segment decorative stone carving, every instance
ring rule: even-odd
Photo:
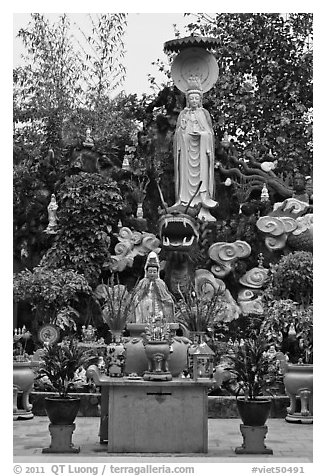
[[[259,289],[267,282],[268,278],[268,270],[262,267],[257,267],[253,268],[247,272],[239,279],[240,284],[241,284],[246,287],[250,288]]]
[[[211,300],[216,293],[219,295],[224,305],[224,309],[221,309],[214,319],[217,322],[229,322],[239,317],[240,313],[240,308],[222,280],[217,278],[209,271],[205,269],[198,269],[195,273],[195,287],[197,294],[204,299]]]
[[[214,275],[219,278],[222,278],[229,274],[233,268],[237,259],[244,258],[248,257],[251,252],[251,248],[249,244],[244,241],[237,240],[232,243],[222,242],[218,242],[212,245],[211,246],[208,251],[209,257],[217,263],[211,266],[211,270]]]
[[[251,290],[247,289],[239,292],[238,298],[238,303],[240,307],[242,314],[246,315],[251,314],[255,314],[262,315],[264,312],[263,304],[260,296],[256,296],[256,293]]]
[[[152,233],[132,231],[127,227],[122,227],[117,236],[119,243],[116,245],[114,250],[116,254],[110,257],[112,258],[111,270],[115,272],[122,272],[125,268],[133,266],[134,258],[137,256],[144,256],[153,251],[159,252],[160,240]]]
[[[301,201],[295,198],[288,198],[282,202],[276,202],[274,205],[272,214],[275,216],[286,216],[290,215],[298,217],[303,215],[307,210],[309,206],[306,202]]]
[[[272,211],[268,216],[260,217],[256,224],[259,230],[265,234],[265,245],[270,251],[283,249],[287,243],[294,249],[312,251],[313,223],[313,214],[305,214],[309,208],[308,204],[295,198],[289,198],[281,202],[275,203]]]
[[[262,302],[259,290],[266,284],[269,278],[268,275],[268,269],[263,267],[263,256],[261,252],[258,256],[258,266],[253,268],[245,273],[239,280],[240,284],[245,286],[238,294],[238,303],[244,315],[251,314],[257,314],[261,315],[264,311]]]

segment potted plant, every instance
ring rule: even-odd
[[[62,342],[46,346],[40,367],[37,372],[37,378],[47,377],[52,390],[57,393],[57,395],[45,398],[45,409],[50,420],[53,425],[72,425],[77,415],[80,404],[80,398],[68,394],[71,385],[74,379],[75,373],[79,368],[86,367],[97,359],[90,351],[86,351],[78,347],[78,342],[74,339],[70,339]]]
[[[271,399],[269,396],[277,378],[277,373],[276,358],[268,354],[268,344],[262,334],[243,339],[240,344],[236,344],[229,350],[228,357],[231,364],[227,369],[234,377],[237,383],[236,390],[237,406],[239,413],[244,425],[253,426],[263,426],[268,418],[271,407]]]

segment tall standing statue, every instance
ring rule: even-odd
[[[207,110],[202,107],[202,101],[203,93],[200,82],[198,78],[190,78],[188,82],[188,88],[186,92],[187,105],[180,114],[178,118],[174,140],[175,176],[175,181],[176,205],[187,205],[194,196],[191,204],[194,206],[200,203],[202,207],[199,214],[199,218],[210,221],[215,220],[208,210],[218,206],[217,202],[213,200],[214,192],[214,136],[211,118]]]
[[[202,205],[197,218],[207,221],[216,221],[215,217],[209,212],[219,204],[214,199],[215,182],[214,177],[214,135],[211,117],[208,111],[202,107],[203,94],[211,89],[218,79],[218,66],[215,56],[207,50],[214,48],[218,45],[218,39],[209,37],[191,36],[168,41],[164,45],[164,51],[172,53],[179,51],[172,61],[171,76],[176,87],[185,94],[187,103],[185,108],[180,112],[177,122],[174,138],[175,193],[176,197],[176,206],[196,207]]]

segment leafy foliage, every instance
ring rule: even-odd
[[[306,306],[312,303],[313,297],[313,256],[311,252],[301,251],[297,251],[284,255],[276,264],[271,266],[271,278],[266,294],[272,299],[290,299],[298,303]]]
[[[292,172],[295,167],[303,173],[309,174],[312,164],[312,14],[304,13],[282,15],[278,14],[245,13],[229,14],[195,14],[197,21],[191,23],[187,26],[191,33],[217,37],[220,41],[216,51],[216,55],[220,71],[220,76],[214,88],[206,96],[206,107],[212,114],[217,136],[221,139],[225,132],[231,137],[239,153],[247,152],[258,158],[264,158],[271,149],[274,156],[278,161],[278,170]]]
[[[111,159],[117,159],[122,163],[125,146],[132,144],[134,134],[137,133],[137,123],[144,118],[144,107],[142,101],[138,99],[135,94],[128,95],[121,93],[114,98],[102,97],[96,108],[78,108],[71,111],[69,118],[63,125],[63,134],[64,142],[72,144],[77,143],[81,143],[84,139],[85,130],[89,127],[92,132],[92,136],[97,150]]]
[[[124,34],[126,23],[126,14],[91,14],[87,16],[93,33],[88,37],[82,29],[72,36],[69,14],[58,15],[58,20],[51,23],[44,14],[31,14],[29,25],[19,31],[18,36],[23,42],[25,52],[23,65],[14,70],[14,247],[16,262],[32,268],[52,243],[50,238],[42,233],[47,225],[47,207],[51,193],[55,193],[70,172],[70,152],[72,148],[78,148],[85,139],[85,130],[90,127],[97,153],[105,165],[122,162],[125,145],[131,144],[137,121],[143,117],[143,105],[135,95],[126,96],[122,94],[111,100],[110,93],[124,80]]]
[[[100,276],[102,264],[110,257],[109,249],[110,241],[108,226],[113,227],[117,225],[120,213],[123,207],[122,198],[115,182],[104,178],[99,174],[81,173],[74,176],[68,177],[60,189],[58,195],[58,222],[59,228],[55,243],[42,258],[42,262],[53,267],[57,266],[74,268],[78,273],[83,273],[90,284],[95,284]]]
[[[31,271],[26,269],[14,275],[13,289],[15,302],[24,301],[30,304],[35,313],[35,317],[43,322],[49,322],[57,324],[61,327],[69,326],[71,323],[73,328],[75,323],[71,321],[72,316],[76,317],[76,311],[73,306],[79,299],[83,295],[89,295],[92,291],[84,276],[79,274],[75,271],[61,268],[54,269],[38,266]]]
[[[70,384],[71,384],[74,378],[74,373],[82,366],[86,367],[95,361],[97,357],[91,354],[91,351],[88,352],[78,346],[78,342],[72,339],[67,342],[52,345],[45,348],[42,358],[42,362],[41,366],[38,370],[38,378],[47,377],[50,381],[54,390],[58,392],[61,398],[67,398]]]
[[[122,62],[125,52],[123,39],[127,22],[125,13],[107,13],[105,14],[88,14],[92,30],[92,35],[87,35],[84,30],[79,29],[86,43],[85,47],[79,42],[83,56],[83,65],[82,70],[88,73],[82,78],[87,81],[87,104],[91,107],[97,108],[103,97],[107,97],[108,92],[112,91],[118,87],[123,81],[125,76],[125,68]]]
[[[266,338],[269,343],[280,349],[283,353],[288,355],[290,362],[296,363],[300,360],[305,363],[312,363],[313,357],[313,309],[312,305],[305,307],[299,305],[290,299],[281,299],[274,301],[268,301],[265,306],[264,313],[264,319],[262,323],[260,331]]]

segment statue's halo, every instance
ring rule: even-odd
[[[185,93],[188,88],[188,80],[192,77],[196,77],[200,81],[203,93],[209,91],[217,81],[219,73],[219,70],[215,56],[202,48],[196,47],[190,47],[183,50],[174,58],[171,69],[171,76],[176,87],[181,91]]]

